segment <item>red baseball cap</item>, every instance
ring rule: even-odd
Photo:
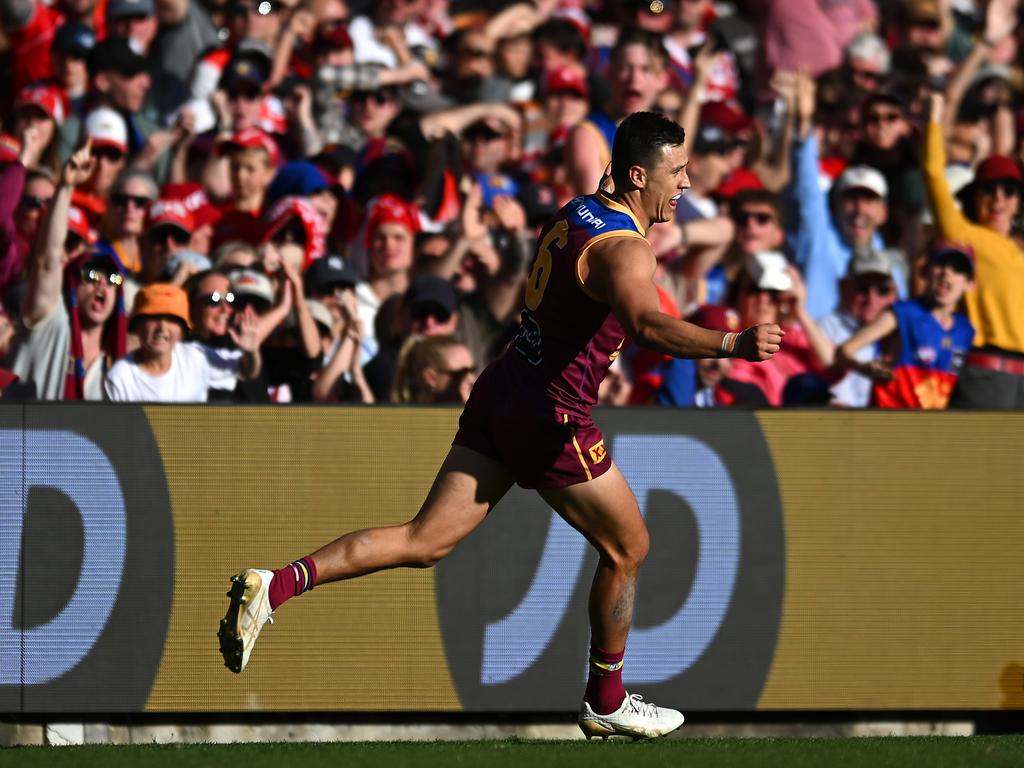
[[[30,106],[39,108],[49,117],[59,124],[63,122],[66,116],[64,97],[58,89],[43,85],[27,86],[20,92],[14,105],[14,110],[17,111],[25,107]]]
[[[999,180],[1011,180],[1019,184],[1024,183],[1024,177],[1017,162],[1013,158],[1003,155],[991,155],[980,163],[976,171],[974,179],[974,183],[982,183]]]
[[[82,209],[75,206],[71,206],[68,211],[68,231],[83,239],[87,244],[91,245],[95,243],[97,238],[96,233],[90,226],[88,219],[85,213]]]
[[[419,207],[395,195],[388,193],[378,197],[369,211],[367,219],[365,243],[368,245],[377,229],[384,224],[395,223],[402,225],[415,234],[420,231]]]
[[[199,228],[209,225],[215,225],[222,217],[222,213],[210,201],[201,185],[193,182],[165,184],[161,190],[161,198],[180,201],[191,216],[195,227]]]
[[[174,226],[189,234],[193,232],[195,226],[193,218],[182,201],[173,199],[160,199],[150,204],[147,214],[148,219],[147,229],[151,230],[164,225]]]
[[[710,124],[716,126],[728,134],[734,134],[749,129],[752,125],[751,119],[741,111],[721,101],[711,101],[702,106],[699,117],[700,124]]]
[[[727,199],[731,199],[741,191],[750,190],[759,190],[764,188],[763,181],[752,171],[742,167],[736,169],[726,176],[712,194],[712,196]]]
[[[230,137],[219,142],[216,149],[218,155],[224,155],[240,148],[245,149],[262,149],[267,153],[271,166],[277,166],[279,159],[279,151],[276,143],[272,137],[264,131],[257,128],[248,128],[237,132]]]
[[[571,92],[585,98],[589,98],[589,87],[583,74],[573,67],[561,67],[547,72],[544,83],[544,93],[547,94]]]

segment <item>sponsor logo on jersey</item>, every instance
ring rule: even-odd
[[[603,439],[589,449],[589,452],[591,459],[594,464],[600,464],[607,456],[607,452],[604,443]]]
[[[592,212],[586,205],[581,203],[576,209],[577,214],[579,215],[583,222],[591,224],[594,228],[599,230],[605,227],[606,223]]]

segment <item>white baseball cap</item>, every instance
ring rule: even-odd
[[[878,74],[888,74],[891,69],[891,52],[883,39],[873,33],[863,32],[854,37],[846,47],[847,58],[861,60],[875,63],[878,67]]]
[[[128,145],[128,135],[127,128],[124,118],[116,111],[107,107],[100,107],[89,113],[85,121],[85,135],[92,138],[93,147],[108,146],[117,148],[122,152],[127,153]]]
[[[836,192],[840,194],[852,189],[865,189],[884,199],[888,197],[888,185],[883,175],[877,170],[868,166],[854,166],[846,169],[836,182]]]
[[[746,269],[758,289],[765,290],[788,291],[792,289],[793,284],[791,276],[788,271],[789,263],[783,253],[776,251],[763,251],[751,255],[747,260]]]
[[[267,276],[254,270],[244,269],[232,273],[230,277],[233,291],[236,295],[250,295],[261,299],[271,304],[274,304],[274,294],[272,284]]]

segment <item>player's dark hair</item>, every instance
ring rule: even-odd
[[[655,165],[664,146],[678,146],[683,144],[685,137],[684,129],[675,122],[658,113],[652,112],[637,112],[628,116],[619,126],[616,132],[612,153],[612,166],[611,173],[616,189],[627,189],[626,175],[632,166],[637,165],[649,169]]]

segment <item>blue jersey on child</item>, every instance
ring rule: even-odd
[[[892,365],[893,379],[883,384],[876,384],[874,391],[876,403],[881,407],[908,408],[945,408],[960,369],[974,337],[974,328],[964,314],[954,313],[952,326],[948,330],[942,327],[925,304],[919,300],[898,301],[889,308],[897,318],[900,343],[899,355]]]

